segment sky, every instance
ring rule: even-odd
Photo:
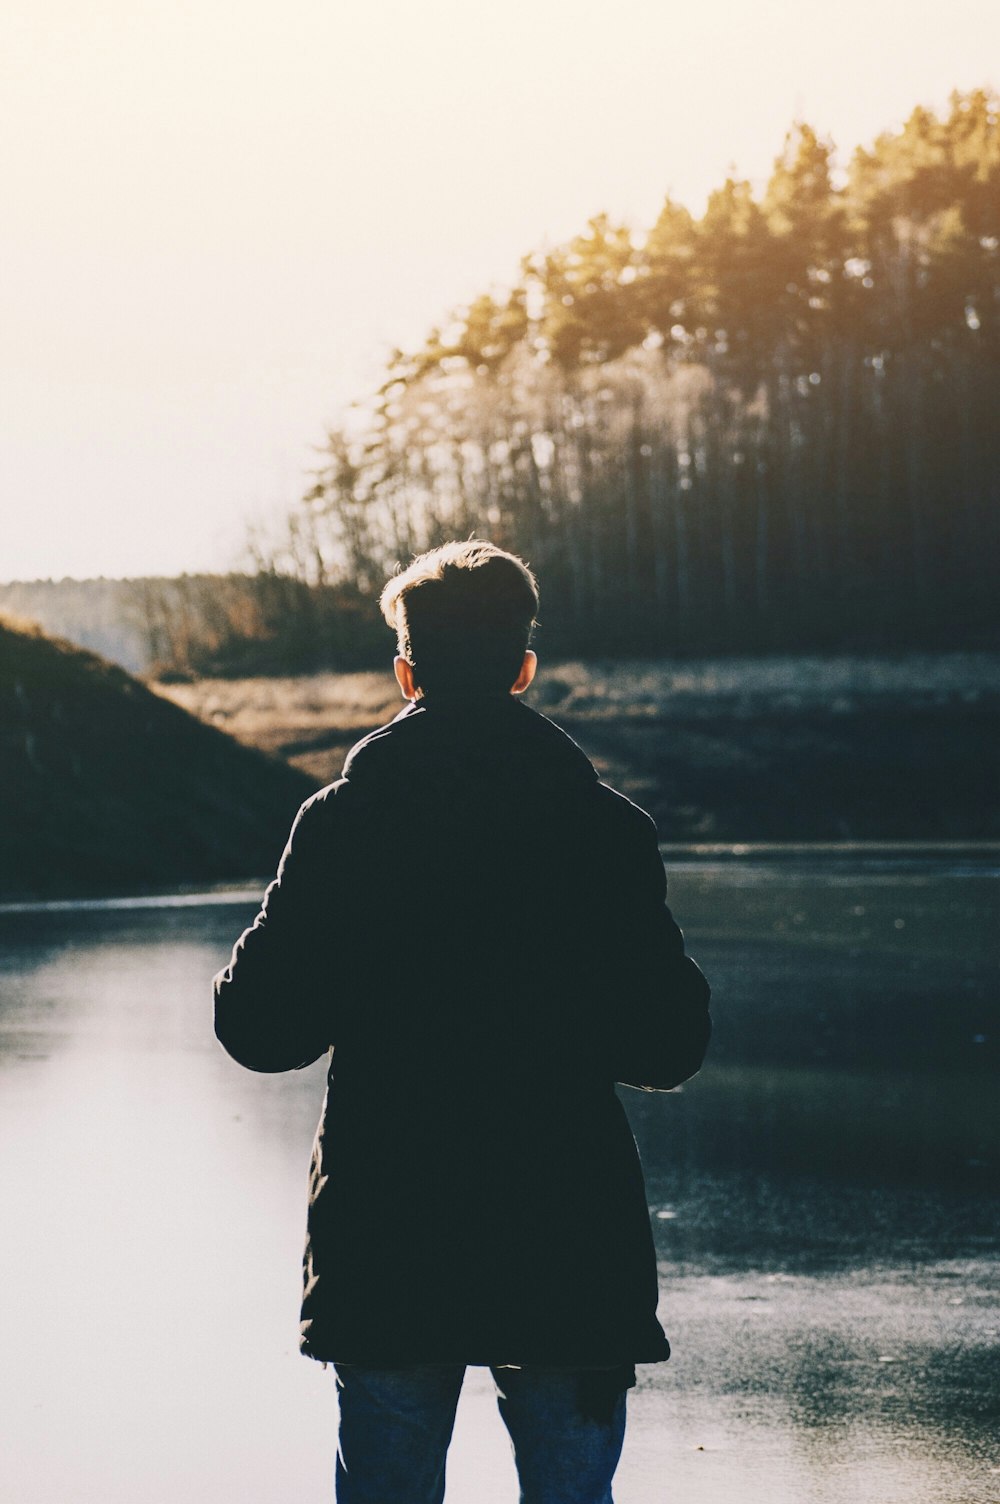
[[[432,325],[479,292],[514,281],[522,255],[575,234],[601,210],[647,228],[668,192],[696,212],[731,170],[762,186],[793,119],[804,119],[837,144],[843,160],[922,104],[943,110],[951,90],[1000,85],[1000,7],[995,0],[754,0],[603,0],[507,0],[487,6],[452,0],[3,0],[0,40],[0,580],[173,573],[238,565],[249,525],[266,526],[303,492],[327,427],[376,386],[389,349],[417,345]]]

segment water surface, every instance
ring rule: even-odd
[[[997,1111],[996,876],[987,858],[848,860],[800,852],[793,861],[704,859],[672,868],[671,901],[715,988],[716,1037],[704,1073],[675,1094],[623,1093],[642,1152],[662,1273],[662,1318],[676,1350],[670,1364],[641,1369],[616,1496],[619,1504],[730,1504],[992,1504],[1000,1495],[999,1123]],[[0,912],[0,1187],[3,1233],[0,1497],[13,1503],[272,1504],[331,1496],[334,1410],[332,1374],[298,1357],[296,1338],[306,1167],[323,1085],[323,1065],[281,1077],[251,1076],[226,1059],[211,1036],[207,981],[256,905],[251,892]],[[485,1373],[469,1370],[450,1464],[448,1500],[495,1504],[515,1498],[514,1474]],[[376,962],[383,976],[406,965],[389,950]],[[406,1281],[406,1230],[401,1225],[399,1279]]]

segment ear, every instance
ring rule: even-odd
[[[521,694],[528,688],[534,679],[537,667],[537,657],[534,651],[529,649],[525,653],[523,661],[517,678],[511,688],[511,694]]]
[[[414,681],[413,668],[409,661],[401,655],[397,655],[394,659],[394,673],[403,697],[407,700],[412,701],[418,697],[418,688]]]

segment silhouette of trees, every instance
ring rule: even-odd
[[[525,258],[516,287],[461,308],[416,351],[396,353],[361,425],[330,433],[312,487],[289,517],[286,537],[258,560],[267,590],[292,580],[289,608],[304,612],[309,594],[333,588],[371,594],[397,561],[447,538],[476,532],[523,553],[545,582],[541,640],[554,652],[628,653],[967,644],[996,639],[1000,597],[995,585],[1000,477],[997,397],[1000,381],[1000,99],[990,91],[954,95],[943,119],[921,108],[837,171],[832,146],[801,121],[790,130],[762,195],[733,177],[712,194],[700,220],[669,199],[646,235],[598,215],[569,243]]]
[[[300,561],[283,557],[282,563],[260,561],[256,572],[141,578],[123,582],[127,615],[141,636],[144,647],[143,667],[152,677],[166,680],[203,675],[230,677],[315,671],[330,665],[368,666],[385,660],[385,642],[371,600],[347,584],[335,585],[299,577]]]

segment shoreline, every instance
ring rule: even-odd
[[[764,872],[798,875],[847,870],[856,874],[917,869],[959,877],[1000,878],[1000,840],[824,841],[681,843],[660,842],[659,849],[667,869],[690,875],[722,869],[758,876]],[[10,914],[169,909],[257,905],[274,873],[219,882],[185,882],[160,886],[140,885],[130,890],[100,886],[65,889],[44,895],[24,890],[0,891],[0,916]]]

